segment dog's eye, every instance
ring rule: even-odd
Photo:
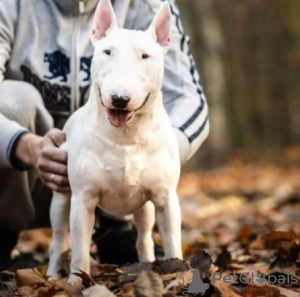
[[[110,56],[111,52],[111,50],[104,50],[104,53],[109,56]]]
[[[142,59],[146,59],[150,57],[149,56],[148,54],[142,54]]]

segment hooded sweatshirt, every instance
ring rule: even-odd
[[[0,0],[0,83],[6,79],[28,82],[34,86],[42,95],[46,108],[55,119],[67,118],[77,109],[85,103],[88,97],[90,82],[90,67],[93,49],[89,38],[93,22],[93,16],[98,0]],[[178,10],[173,0],[169,0],[171,8],[173,25],[172,29],[171,46],[165,58],[164,76],[162,92],[164,105],[169,115],[180,146],[180,155],[183,162],[192,156],[208,135],[209,128],[208,117],[208,107],[194,62],[188,48],[188,37],[184,34],[180,20]],[[118,25],[127,29],[146,30],[163,1],[159,0],[115,0],[113,3]],[[9,120],[0,114],[0,167],[12,166],[11,159],[15,142],[26,129],[22,127],[17,123]]]

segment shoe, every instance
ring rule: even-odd
[[[98,250],[98,254],[101,264],[113,264],[122,265],[135,263],[139,261],[137,252],[136,248],[137,232],[135,227],[132,222],[127,220],[121,219],[107,215],[103,211],[99,210],[96,213],[96,217],[101,226],[97,229],[93,236],[93,240],[97,246]],[[162,259],[164,255],[163,249],[161,246],[155,245],[155,255],[156,259]]]
[[[11,258],[10,256],[13,249],[17,243],[18,239],[18,233],[9,230],[5,227],[0,227],[0,271],[2,271],[8,269],[12,262]]]

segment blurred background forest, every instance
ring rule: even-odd
[[[210,116],[211,132],[209,138],[188,165],[187,168],[213,168],[224,164],[233,159],[240,158],[249,162],[255,162],[264,160],[277,161],[287,156],[291,159],[299,157],[300,129],[300,1],[293,0],[177,0],[185,32],[191,38],[190,49],[195,59],[203,82],[205,92],[210,108]]]

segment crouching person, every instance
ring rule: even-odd
[[[20,231],[30,228],[49,226],[49,213],[52,191],[63,192],[70,191],[67,173],[67,155],[59,147],[65,140],[65,134],[60,130],[68,117],[88,99],[90,80],[90,65],[93,49],[89,38],[95,9],[99,0],[78,1],[40,0],[23,1],[19,0],[0,1],[0,270],[5,269],[12,249],[16,243]],[[170,117],[180,148],[181,164],[192,156],[207,137],[209,129],[207,104],[193,60],[188,50],[187,39],[183,32],[179,19],[179,13],[173,0],[169,0],[172,13],[172,34],[170,48],[165,58],[163,88],[164,105]],[[148,27],[161,4],[161,0],[150,0],[144,1],[125,0],[112,2],[119,27],[144,30]],[[131,228],[124,220],[109,217],[102,214],[101,233],[106,234],[105,228],[116,228],[120,233]],[[118,260],[108,257],[108,261],[113,262]],[[112,240],[113,246],[119,246]],[[74,23],[78,29],[74,31]]]

